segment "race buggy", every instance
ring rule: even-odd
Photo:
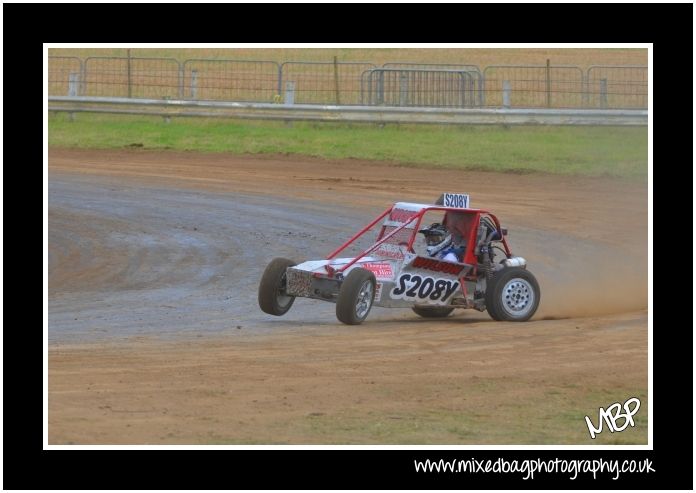
[[[296,297],[304,297],[336,303],[336,317],[343,323],[353,325],[363,323],[373,305],[384,307],[408,307],[423,318],[446,318],[454,309],[465,308],[486,311],[496,321],[527,321],[535,314],[540,300],[540,289],[534,275],[526,269],[526,259],[513,255],[506,239],[507,230],[501,227],[496,216],[485,210],[469,208],[469,195],[445,193],[433,204],[398,202],[394,204],[323,260],[310,260],[299,264],[284,258],[276,258],[269,263],[261,278],[258,296],[260,308],[267,314],[283,316],[292,306]],[[458,246],[461,261],[452,261],[430,256],[424,250],[418,233],[425,215],[443,217],[441,223],[451,234],[452,243]],[[376,239],[365,247],[359,245],[367,232],[381,222]],[[353,257],[336,258],[339,253],[356,245],[360,253]]]

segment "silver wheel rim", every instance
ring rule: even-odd
[[[286,289],[287,279],[285,273],[281,278],[280,284],[276,291],[276,300],[280,308],[284,308],[292,301],[293,297],[286,295]]]
[[[504,311],[512,317],[519,318],[526,316],[530,311],[534,305],[535,297],[534,290],[529,282],[520,278],[514,278],[506,283],[502,291],[502,306]]]
[[[361,319],[366,316],[372,304],[373,286],[370,280],[366,280],[362,285],[359,291],[355,308],[355,312],[357,317]]]

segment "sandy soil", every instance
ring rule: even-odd
[[[449,443],[647,443],[647,184],[602,178],[579,178],[417,169],[352,160],[334,161],[280,156],[252,157],[135,151],[87,151],[49,150],[49,443]],[[477,312],[463,311],[446,320],[431,322],[404,310],[374,309],[364,326],[348,327],[335,320],[334,305],[300,299],[284,318],[263,315],[255,301],[260,272],[273,256],[297,259],[320,258],[395,200],[430,201],[444,191],[463,191],[472,194],[472,205],[492,209],[509,229],[513,251],[527,258],[542,287],[542,302],[537,316],[526,324],[497,323]],[[641,395],[640,426],[591,441],[583,418],[588,413],[596,422],[598,407]]]

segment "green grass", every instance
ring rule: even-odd
[[[305,436],[311,436],[313,441],[324,443],[445,444],[571,444],[594,445],[647,444],[648,400],[645,390],[619,388],[592,390],[585,388],[551,388],[537,399],[519,400],[514,397],[512,386],[501,382],[493,382],[484,389],[469,389],[470,392],[479,394],[489,392],[504,396],[510,392],[510,398],[504,398],[492,405],[473,410],[465,401],[448,409],[436,406],[420,412],[399,412],[396,404],[394,412],[372,412],[362,413],[354,409],[335,415],[309,416],[302,424]],[[635,426],[612,434],[607,428],[592,441],[583,416],[589,415],[594,424],[598,425],[598,411],[600,406],[607,407],[618,400],[623,400],[629,397],[639,397],[642,407],[634,417]]]
[[[477,126],[387,125],[383,128],[369,124],[357,124],[257,122],[216,119],[173,118],[168,124],[160,117],[116,115],[77,114],[72,122],[65,113],[49,114],[49,145],[57,147],[106,149],[135,147],[146,149],[241,154],[279,154],[314,156],[324,158],[350,158],[385,161],[404,165],[455,168],[504,172],[541,172],[598,176],[607,175],[643,179],[647,177],[648,135],[646,127],[577,127],[523,126],[519,127]]]
[[[467,387],[458,401],[449,400],[447,405],[431,402],[420,409],[401,403],[396,395],[391,398],[393,408],[369,411],[354,407],[332,412],[313,413],[302,417],[288,416],[272,424],[260,435],[247,435],[241,430],[230,431],[228,435],[215,437],[213,444],[269,443],[276,444],[306,443],[337,444],[446,444],[561,445],[635,445],[648,444],[648,400],[646,390],[637,388],[617,387],[596,389],[574,386],[558,386],[540,387],[525,399],[518,399],[516,392],[522,382],[508,382],[497,380]],[[606,408],[618,400],[622,402],[631,397],[639,397],[642,406],[634,417],[634,425],[614,434],[604,424],[602,433],[591,439],[585,420],[586,414],[597,426],[599,406]],[[468,404],[468,396],[480,396],[490,394],[490,405]]]

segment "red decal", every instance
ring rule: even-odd
[[[429,270],[454,275],[458,275],[463,270],[463,266],[424,257],[416,257],[411,265],[414,268]]]
[[[399,260],[403,260],[404,255],[400,248],[395,245],[385,243],[378,248],[374,253],[374,256],[383,257]]]
[[[393,273],[391,265],[388,263],[366,263],[362,265],[362,267],[374,273],[376,278],[380,278],[389,279],[393,278]]]
[[[390,220],[393,221],[403,223],[407,222],[409,219],[414,218],[412,217],[418,213],[415,211],[411,211],[403,209],[398,209],[396,208],[391,211]]]

